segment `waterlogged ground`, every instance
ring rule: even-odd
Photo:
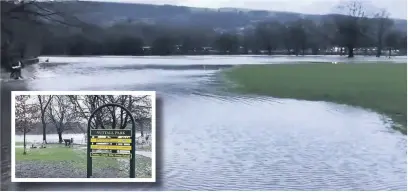
[[[156,90],[160,99],[158,115],[161,121],[158,126],[158,184],[105,184],[91,185],[83,183],[77,184],[21,184],[17,186],[29,190],[184,190],[336,190],[406,190],[407,184],[406,168],[407,158],[406,137],[391,129],[384,118],[375,113],[352,107],[322,102],[313,102],[254,96],[231,95],[220,90],[223,86],[217,76],[216,64],[253,64],[310,61],[318,62],[331,61],[343,61],[343,58],[333,57],[255,57],[249,56],[229,57],[104,57],[100,58],[84,57],[46,57],[59,64],[44,64],[31,69],[31,76],[24,82],[33,90]],[[368,59],[361,57],[352,61],[358,63]],[[394,61],[407,61],[405,56]],[[173,65],[185,65],[183,69],[178,68]],[[193,64],[203,68],[187,67]],[[165,67],[170,64],[174,66]]]

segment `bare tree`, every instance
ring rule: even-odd
[[[398,49],[399,45],[398,47],[399,42],[400,44],[399,40],[404,38],[402,37],[403,33],[395,30],[394,30],[389,32],[388,32],[385,37],[384,42],[385,46],[388,47],[389,57],[391,57],[392,51],[393,50]],[[404,39],[406,39],[405,37]],[[405,43],[406,45],[406,42]]]
[[[63,143],[62,135],[65,130],[70,128],[70,125],[77,119],[77,115],[75,111],[72,109],[74,109],[67,96],[58,95],[54,95],[56,96],[53,96],[52,102],[49,108],[49,117],[52,122],[54,125],[57,131],[59,139],[59,143]]]
[[[385,36],[391,28],[393,24],[393,21],[390,19],[389,18],[390,13],[387,10],[383,9],[379,12],[380,13],[375,14],[374,20],[377,29],[376,32],[377,50],[376,57],[380,57],[381,55],[384,43],[384,40]]]
[[[275,51],[281,43],[281,39],[279,38],[280,34],[279,35],[279,30],[282,26],[281,22],[275,21],[271,21],[269,22],[265,22],[261,23],[256,27],[255,32],[257,38],[258,44],[260,44],[262,48],[267,50],[269,55],[271,55],[273,50],[274,51]]]
[[[307,41],[308,37],[307,36],[305,27],[306,21],[302,19],[299,19],[299,20],[291,22],[287,27],[288,37],[290,47],[295,50],[295,55],[297,56],[299,55],[301,50],[302,50],[302,54],[304,55],[304,51],[306,48]]]
[[[68,97],[70,101],[73,105],[75,109],[78,113],[79,117],[82,118],[87,121],[90,117],[93,111],[94,111],[100,106],[104,103],[100,95],[87,95],[83,96],[77,95],[70,95]],[[95,113],[95,118],[93,120],[95,121],[91,121],[91,126],[94,128],[100,127],[105,130],[105,125],[103,124],[102,119],[101,112],[100,112],[96,114]]]
[[[74,4],[75,1],[57,1],[15,0],[7,0],[5,1],[0,1],[1,5],[1,20],[2,50],[2,67],[8,68],[10,63],[25,57],[34,57],[38,55],[41,45],[40,41],[48,31],[48,27],[57,25],[71,28],[84,29],[88,28],[90,26],[77,18],[78,12],[79,11],[72,8],[78,9],[78,6],[68,6]]]
[[[108,95],[106,96],[99,96],[103,104],[112,103],[116,103],[121,105],[128,109],[135,120],[137,131],[140,131],[143,137],[144,131],[143,127],[144,118],[151,108],[150,103],[145,100],[150,98],[147,96],[140,96],[122,95],[118,96]],[[127,113],[121,108],[116,107],[108,107],[106,112],[101,111],[102,113],[111,114],[103,119],[103,124],[107,125],[111,124],[111,129],[125,129],[129,126],[131,126],[130,121],[131,119],[128,113]],[[112,150],[112,153],[116,153],[118,150]],[[116,143],[112,143],[112,145],[116,145]]]
[[[15,97],[15,127],[16,131],[21,132],[23,133],[24,137],[24,151],[23,153],[25,156],[26,152],[26,134],[31,131],[32,128],[33,130],[34,125],[37,121],[38,115],[38,108],[39,107],[34,104],[30,104],[29,101],[32,98],[28,95],[19,95]]]
[[[47,126],[46,118],[46,114],[48,107],[52,100],[52,96],[37,95],[39,103],[39,104],[41,116],[40,116],[43,129],[43,143],[47,144],[46,137],[46,124]]]
[[[338,7],[343,15],[338,15],[334,16],[334,21],[337,27],[337,32],[340,36],[340,42],[343,42],[343,45],[347,48],[348,52],[348,57],[350,58],[354,57],[354,48],[356,48],[357,44],[362,36],[367,32],[368,28],[368,19],[365,12],[362,1],[344,1],[343,4]]]
[[[100,106],[110,103],[114,103],[119,104],[129,109],[136,120],[140,119],[145,116],[150,115],[151,105],[150,97],[146,96],[114,95],[87,95],[83,96],[68,96],[71,102],[74,106],[78,112],[81,118],[84,118],[84,120],[88,120],[92,112],[96,110]],[[115,107],[108,107],[95,114],[95,118],[91,122],[93,127],[100,127],[103,129],[107,128],[112,129],[125,129],[129,124],[130,118],[127,113],[123,110],[119,108]]]
[[[144,132],[144,128],[150,128],[151,126],[147,125],[148,120],[151,120],[151,98],[148,96],[115,95],[114,95],[88,95],[84,96],[68,96],[71,102],[75,107],[79,114],[79,116],[85,120],[89,119],[92,112],[93,112],[99,107],[105,104],[112,103],[120,104],[126,108],[130,111],[135,120],[137,131],[140,131],[143,137]],[[105,107],[98,111],[90,122],[91,122],[91,128],[104,129],[127,129],[131,124],[131,119],[128,113],[127,113],[121,108],[114,106],[108,106],[110,107]],[[117,152],[117,150],[112,150],[113,154]],[[112,143],[112,145],[116,145],[116,143]]]

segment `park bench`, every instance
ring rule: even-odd
[[[73,144],[73,138],[69,139],[63,139],[64,143],[65,141],[65,146],[71,147]]]

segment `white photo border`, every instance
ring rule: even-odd
[[[128,182],[147,183],[151,183],[156,182],[156,145],[157,141],[156,136],[156,91],[12,91],[11,94],[11,182]],[[152,115],[151,120],[152,118],[152,177],[150,178],[15,178],[15,167],[16,163],[15,156],[15,97],[18,95],[136,95],[148,95],[151,97]]]

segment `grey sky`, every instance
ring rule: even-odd
[[[242,8],[264,10],[284,11],[304,13],[315,14],[325,14],[333,12],[342,0],[91,0],[93,1],[128,2],[132,3],[161,4],[179,5],[195,7],[201,7],[216,8],[225,7]],[[374,10],[374,8],[385,8],[391,13],[391,17],[405,19],[407,18],[407,0],[363,0],[364,3],[370,7],[370,11]]]

